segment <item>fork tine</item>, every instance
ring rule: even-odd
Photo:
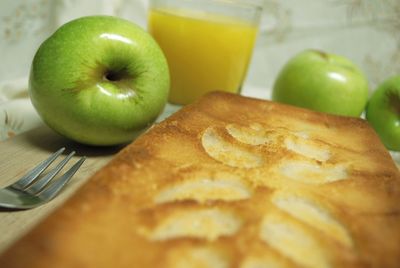
[[[25,189],[28,192],[35,195],[36,194],[42,190],[60,171],[67,163],[75,153],[75,151],[72,151],[68,156],[63,159],[60,163],[42,178],[39,179],[35,181]]]
[[[11,187],[15,189],[22,190],[24,189],[34,181],[35,181],[42,172],[65,150],[65,147],[63,147],[49,157],[27,173],[19,180],[10,186]]]
[[[38,197],[42,199],[44,201],[49,201],[55,197],[63,188],[68,182],[80,167],[83,163],[87,157],[83,157],[78,161],[63,175],[56,181],[38,195]]]

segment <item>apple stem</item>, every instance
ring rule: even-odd
[[[124,70],[121,70],[117,71],[106,71],[104,75],[104,79],[112,82],[119,81],[127,77],[128,76],[126,71]]]
[[[107,72],[104,76],[105,79],[111,81],[117,81],[118,79],[118,75],[114,72]]]

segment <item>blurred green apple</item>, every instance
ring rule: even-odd
[[[139,131],[143,129],[154,121],[162,111],[166,103],[169,89],[169,73],[166,60],[160,48],[150,35],[139,27],[126,20],[109,16],[91,16],[80,18],[67,23],[62,26],[52,35],[42,43],[34,57],[31,69],[29,87],[31,101],[41,117],[55,131],[71,139],[81,143],[92,145],[112,145],[124,143],[131,141]]]
[[[388,79],[378,86],[378,87],[371,97],[366,110],[366,118],[376,131],[384,144],[389,150],[400,151],[400,76],[395,76]]]
[[[344,57],[315,50],[306,50],[296,55],[288,61],[278,75],[273,88],[272,100],[280,102],[337,115],[352,116],[356,117],[360,116],[364,109],[368,99],[368,84],[367,80],[361,71],[348,59]]]

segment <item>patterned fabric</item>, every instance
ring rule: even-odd
[[[307,48],[314,48],[346,56],[359,65],[369,79],[371,91],[381,82],[389,76],[400,73],[400,0],[331,0],[327,1],[313,0],[250,0],[264,5],[264,13],[260,32],[246,81],[244,94],[267,98],[277,73],[286,61],[295,54]],[[0,48],[2,59],[0,66],[0,141],[42,124],[38,116],[30,103],[27,91],[27,79],[32,58],[40,43],[62,24],[77,17],[96,14],[116,15],[133,21],[145,28],[146,20],[147,0],[4,0],[0,2]]]

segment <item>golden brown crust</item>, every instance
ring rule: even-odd
[[[224,93],[214,93],[208,95],[195,104],[188,106],[153,128],[119,153],[108,165],[98,172],[66,203],[0,257],[0,267],[244,267],[339,267],[397,267],[400,260],[400,178],[398,170],[373,130],[361,119],[333,116],[290,106]]]

